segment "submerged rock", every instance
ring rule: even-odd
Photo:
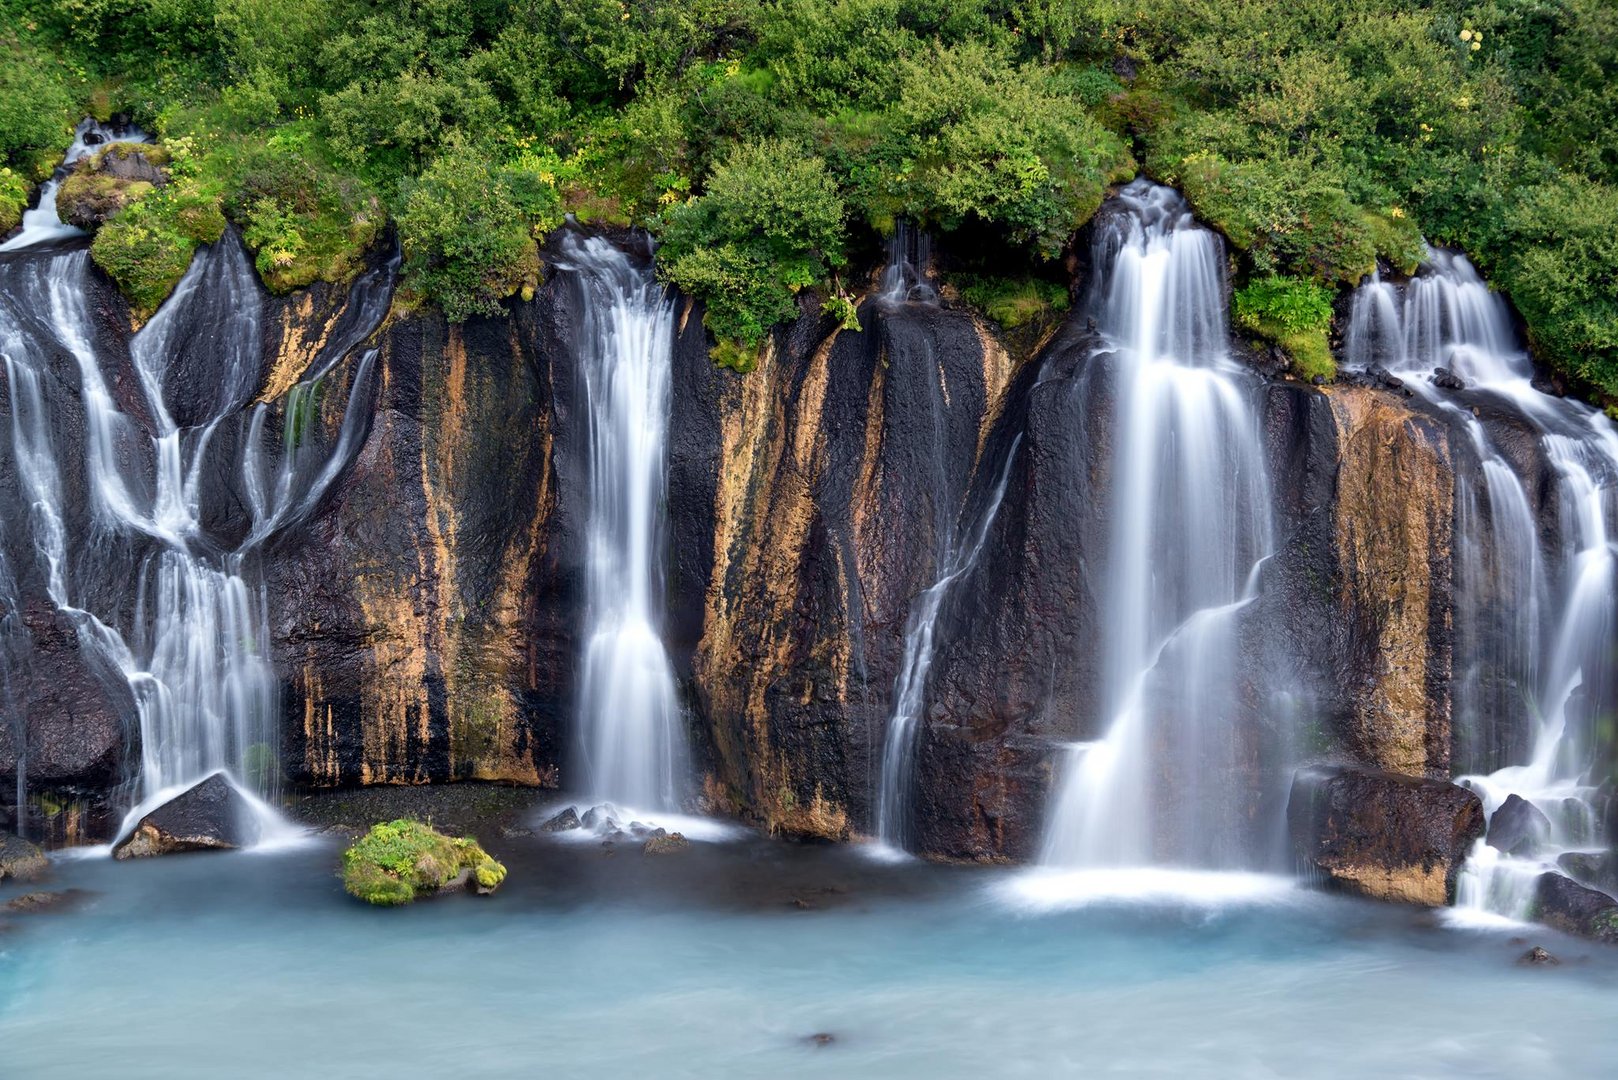
[[[1366,769],[1333,768],[1300,771],[1294,779],[1288,810],[1289,829],[1299,861],[1322,876],[1328,886],[1374,898],[1436,907],[1453,902],[1457,874],[1474,842],[1485,833],[1482,803],[1475,793],[1451,783]]]
[[[574,807],[570,806],[545,821],[541,827],[542,831],[552,833],[575,830],[581,827],[581,821]]]
[[[496,890],[506,877],[506,868],[491,857],[471,838],[451,838],[418,821],[402,819],[377,825],[344,852],[342,876],[346,892],[357,898],[379,906],[399,906],[429,895],[470,887],[481,896]]]
[[[1548,817],[1534,805],[1512,793],[1490,818],[1486,841],[1488,845],[1509,855],[1528,856],[1540,848],[1550,837],[1551,823]]]
[[[642,849],[644,855],[663,855],[680,853],[690,848],[690,841],[680,833],[675,832],[664,835],[654,835],[646,840]]]
[[[255,843],[259,835],[259,828],[252,809],[245,798],[223,773],[215,773],[143,817],[132,832],[114,847],[113,856],[119,860],[192,851],[237,849]]]
[[[582,826],[587,829],[599,831],[611,831],[619,829],[619,809],[608,802],[591,808],[583,815]]]
[[[80,904],[88,895],[84,890],[70,889],[62,891],[44,891],[28,893],[14,898],[4,905],[4,911],[17,914],[31,914],[62,910]]]
[[[1533,916],[1540,922],[1573,935],[1610,943],[1618,944],[1618,901],[1604,893],[1584,886],[1559,873],[1547,872],[1538,877]]]
[[[1528,950],[1518,959],[1518,963],[1524,965],[1532,965],[1555,966],[1560,964],[1560,960],[1540,946],[1534,946]]]
[[[23,880],[33,880],[49,870],[49,860],[40,849],[25,840],[7,833],[0,833],[0,882],[8,879]]]

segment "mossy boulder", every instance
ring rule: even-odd
[[[157,188],[168,184],[168,175],[163,166],[168,157],[160,148],[134,143],[112,143],[78,163],[61,184],[56,197],[58,214],[64,222],[93,233],[104,223]]]
[[[369,832],[344,852],[342,876],[346,891],[360,900],[382,906],[397,906],[447,890],[470,887],[480,894],[492,893],[505,879],[506,868],[487,854],[474,839],[448,837],[420,821],[401,819],[373,826]]]

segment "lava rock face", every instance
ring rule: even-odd
[[[259,830],[252,809],[245,798],[222,773],[216,773],[177,796],[142,818],[131,833],[113,848],[113,857],[122,860],[194,851],[233,849],[249,846],[258,840]]]
[[[1552,823],[1536,806],[1512,793],[1490,818],[1486,841],[1491,846],[1509,855],[1530,856],[1549,839]]]
[[[1569,934],[1610,943],[1618,944],[1618,900],[1602,892],[1584,886],[1563,875],[1547,871],[1538,878],[1536,886],[1534,915],[1537,920]]]
[[[1475,841],[1485,830],[1482,802],[1475,793],[1451,783],[1367,769],[1331,768],[1303,770],[1295,777],[1288,809],[1288,822],[1297,859],[1302,867],[1319,874],[1330,887],[1379,899],[1440,907],[1453,901],[1457,875]]]

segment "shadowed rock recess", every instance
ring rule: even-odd
[[[897,301],[873,293],[858,308],[862,331],[843,330],[808,298],[747,375],[713,365],[698,306],[676,296],[668,450],[665,638],[689,728],[692,808],[734,815],[790,837],[840,839],[874,832],[883,749],[913,608],[1005,481],[977,558],[940,599],[915,740],[905,834],[916,853],[957,860],[1025,860],[1037,855],[1063,747],[1104,734],[1095,688],[1114,413],[1110,352],[1081,305],[1031,354],[1012,351],[988,322],[950,301]],[[553,269],[533,298],[461,324],[396,306],[374,330],[363,322],[364,290],[321,285],[264,303],[257,389],[217,431],[201,472],[208,534],[231,551],[263,524],[237,465],[246,446],[282,461],[302,444],[352,444],[312,503],[245,548],[261,579],[281,734],[254,780],[264,791],[479,780],[567,788],[582,618],[588,449],[577,355],[580,315],[568,269]],[[1240,617],[1238,773],[1226,779],[1255,834],[1237,842],[1263,864],[1283,823],[1292,767],[1310,762],[1359,767],[1292,798],[1294,829],[1311,837],[1306,861],[1351,889],[1435,904],[1454,896],[1456,864],[1483,825],[1476,797],[1451,786],[1458,480],[1481,467],[1462,422],[1421,398],[1366,380],[1315,388],[1292,379],[1242,341],[1230,341],[1231,357],[1263,378],[1257,400],[1273,500],[1274,548]],[[7,678],[0,686],[0,825],[59,844],[108,837],[128,805],[141,747],[128,683],[84,647],[84,633],[56,607],[27,529],[0,532],[0,607]],[[51,337],[45,394],[59,452],[68,531],[91,529],[77,367]],[[143,416],[129,367],[129,309],[96,271],[85,299],[107,383],[135,423]],[[27,520],[12,439],[0,439],[0,518]],[[204,348],[179,355],[195,388],[217,379]],[[1432,791],[1442,794],[1443,844],[1426,837]],[[127,629],[138,617],[132,601],[95,608]],[[0,380],[0,417],[17,416],[16,383]],[[115,585],[80,567],[87,592],[116,597]],[[1370,870],[1381,825],[1392,854]],[[198,320],[181,338],[205,341],[213,328]],[[640,240],[615,236],[638,260],[648,257]],[[1500,420],[1500,445],[1523,445]],[[230,317],[202,304],[193,319]]]

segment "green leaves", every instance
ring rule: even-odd
[[[768,139],[742,144],[715,170],[704,195],[670,208],[663,217],[660,263],[666,279],[707,304],[706,324],[717,338],[757,346],[774,323],[795,314],[794,293],[818,281],[842,261],[844,205],[823,160],[793,142]]]

